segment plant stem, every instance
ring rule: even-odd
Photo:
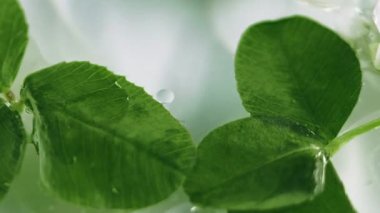
[[[334,155],[340,148],[346,144],[351,140],[357,136],[375,129],[379,127],[380,127],[380,118],[378,118],[360,126],[353,129],[336,138],[328,145],[325,147],[327,153],[330,157]]]
[[[16,112],[22,113],[24,110],[25,106],[23,101],[21,99],[20,101],[16,101],[12,103],[11,102],[11,107],[12,109],[18,111]]]
[[[15,102],[15,96],[13,92],[9,90],[10,91],[6,91],[4,94],[5,97],[9,103],[11,103]]]
[[[13,92],[10,90],[9,90],[5,92],[4,95],[6,99],[10,104],[11,105],[11,109],[19,112],[19,113],[23,112],[24,108],[24,102],[22,100],[18,101],[17,101],[15,96]]]

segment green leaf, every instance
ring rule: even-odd
[[[314,200],[295,206],[280,209],[264,211],[231,211],[228,213],[312,213],[354,213],[356,212],[344,191],[344,187],[331,163],[330,162],[326,168],[326,181],[325,188],[324,192],[317,196]]]
[[[44,185],[62,198],[75,203],[100,208],[113,208],[134,209],[146,206],[165,199],[182,184],[185,176],[192,167],[195,155],[195,149],[190,136],[183,126],[161,105],[145,93],[143,89],[110,72],[106,68],[83,62],[74,62],[58,64],[31,75],[25,81],[22,95],[34,113],[35,133],[40,149],[41,177]]]
[[[303,127],[283,120],[267,117],[248,118],[229,123],[213,131],[203,140],[198,149],[198,155],[196,165],[185,184],[185,189],[193,202],[202,206],[209,206],[234,210],[259,209],[275,208],[293,204],[297,204],[311,199],[323,189],[324,168],[326,161],[325,157],[320,147],[322,144],[320,138],[305,135]]]
[[[23,156],[26,140],[25,132],[22,123],[21,119],[17,112],[12,111],[5,105],[4,101],[0,97],[0,169],[1,167],[0,176],[0,199],[2,199],[7,192],[13,179],[18,172],[20,168]]]
[[[253,115],[264,115],[283,118],[305,126],[314,134],[318,134],[324,138],[326,143],[335,137],[350,114],[357,101],[361,86],[361,73],[358,60],[350,46],[332,31],[309,19],[295,16],[277,21],[264,22],[254,25],[245,32],[239,44],[236,59],[236,76],[239,92],[246,110]]]
[[[18,4],[17,0],[1,0],[0,3],[0,93],[6,91],[10,87],[18,72],[19,68],[27,43],[27,26],[23,12]]]
[[[185,184],[185,188],[192,201],[200,205],[217,207],[232,210],[266,210],[300,204],[315,198],[323,190],[326,159],[325,148],[336,136],[357,102],[361,87],[361,70],[354,52],[347,43],[332,31],[309,19],[296,16],[277,21],[263,22],[249,28],[242,37],[236,56],[236,77],[239,91],[245,107],[251,114],[251,118],[232,122],[213,131],[203,140],[199,148],[196,166]],[[343,189],[335,193],[344,193]]]

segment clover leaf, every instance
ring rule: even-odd
[[[344,188],[341,182],[338,177],[336,172],[331,163],[329,163],[326,168],[326,179],[325,190],[312,201],[306,202],[296,206],[292,206],[285,208],[263,211],[254,211],[256,210],[248,211],[231,211],[228,213],[308,213],[312,212],[317,213],[336,213],[340,212],[349,213],[354,213],[356,212],[349,200],[344,192]]]
[[[5,104],[4,100],[0,99],[0,166],[1,170],[0,175],[0,199],[2,199],[6,193],[7,193],[11,183],[18,172],[20,168],[24,153],[24,150],[26,142],[26,137],[24,129],[22,123],[21,119],[18,113],[13,111]]]
[[[263,22],[252,26],[245,32],[240,42],[236,56],[236,78],[239,92],[246,109],[252,117],[229,123],[211,132],[200,144],[195,168],[185,184],[185,188],[192,201],[199,205],[236,210],[268,210],[298,205],[318,198],[326,187],[324,181],[326,160],[332,155],[331,149],[339,146],[336,137],[357,102],[361,87],[361,72],[358,60],[349,45],[331,30],[305,17],[296,16],[274,21]],[[339,187],[337,193],[344,195],[343,187]],[[326,189],[327,196],[332,189]],[[333,178],[338,179],[334,172]]]
[[[196,205],[228,209],[230,213],[325,212],[355,212],[333,167],[329,160],[340,148],[353,138],[380,126],[379,118],[342,134],[340,131],[357,102],[361,87],[361,72],[358,60],[349,45],[331,30],[305,17],[296,16],[274,21],[263,22],[250,27],[243,35],[236,56],[236,77],[238,89],[245,109],[250,113],[250,117],[230,122],[210,132],[199,145],[197,154],[189,133],[165,108],[139,87],[103,67],[86,62],[61,63],[31,74],[25,79],[20,100],[16,100],[13,92],[9,90],[17,74],[27,42],[27,27],[23,12],[16,0],[1,0],[0,8],[0,91],[7,100],[0,100],[0,200],[4,197],[20,168],[27,140],[31,139],[39,152],[40,169],[42,184],[54,194],[73,203],[97,208],[138,209],[158,202],[166,198],[182,185],[187,176],[184,189]],[[27,137],[20,116],[26,106],[34,115],[32,137]]]
[[[26,47],[27,41],[27,26],[24,15],[17,1],[15,0],[1,0],[0,7],[0,92],[6,92],[10,87],[18,72],[19,67]]]
[[[170,115],[168,111],[140,88],[129,82],[125,78],[114,74],[103,67],[84,62],[60,63],[35,73],[26,78],[22,92],[24,99],[34,114],[35,134],[33,138],[37,138],[40,152],[41,177],[44,185],[56,194],[64,199],[79,204],[101,208],[113,208],[134,209],[143,207],[165,199],[180,186],[193,164],[195,149],[189,134],[179,122]]]

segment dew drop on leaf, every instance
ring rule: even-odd
[[[115,84],[118,88],[122,88],[120,84],[116,81]]]
[[[316,186],[315,191],[316,194],[320,193],[324,190],[325,180],[325,173],[327,162],[328,162],[324,153],[325,152],[320,151],[316,156],[316,168],[314,172],[314,177],[317,184],[317,188]]]
[[[191,213],[198,213],[199,212],[199,208],[195,206],[191,207],[191,211],[190,209]]]
[[[119,192],[116,187],[113,187],[112,189],[112,193],[116,194],[120,193]]]
[[[192,208],[191,206],[190,213],[227,213],[227,211],[225,210],[218,209],[204,208],[197,206],[193,206]]]
[[[156,95],[156,98],[160,103],[165,104],[171,103],[173,102],[175,97],[174,93],[170,90],[164,89],[162,89],[158,91]]]
[[[76,163],[77,161],[77,157],[75,155],[73,158],[73,163]]]

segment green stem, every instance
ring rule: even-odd
[[[334,139],[329,145],[327,145],[325,149],[326,149],[328,156],[333,156],[339,149],[350,141],[355,137],[380,127],[380,118],[374,120],[355,128]]]
[[[22,100],[18,101],[17,101],[15,96],[13,92],[10,90],[6,90],[8,91],[4,92],[4,95],[6,99],[10,104],[11,105],[11,109],[20,112],[18,113],[22,113],[24,109],[24,102]]]
[[[8,102],[12,103],[15,102],[15,96],[13,92],[9,90],[7,90],[4,94],[4,95]]]
[[[25,105],[23,101],[16,101],[18,102],[14,101],[16,102],[11,103],[11,109],[12,109],[20,113],[22,113],[24,111]]]

